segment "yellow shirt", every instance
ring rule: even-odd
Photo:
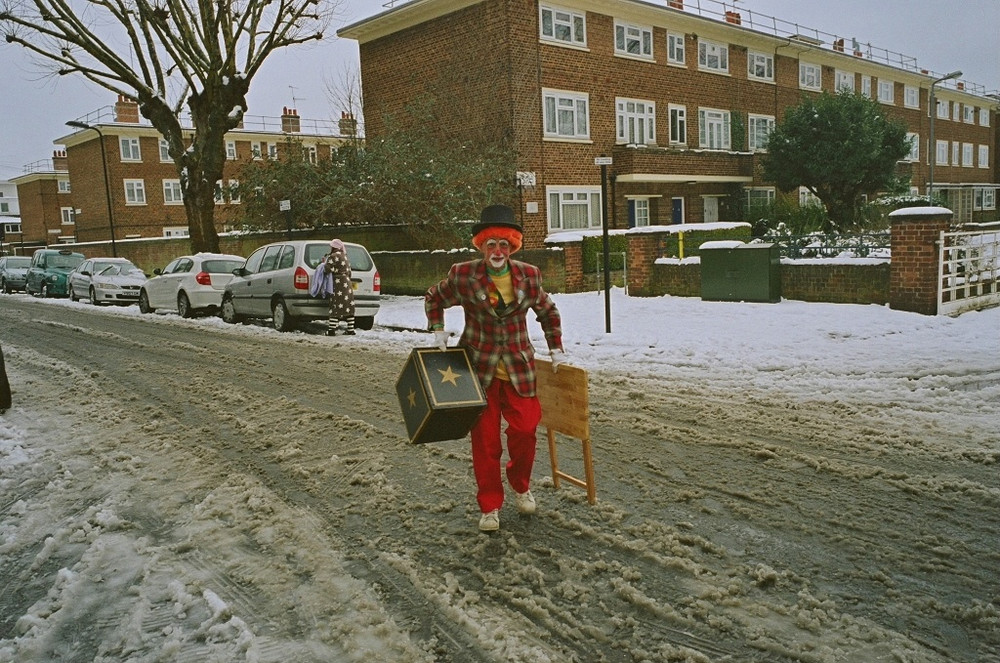
[[[493,274],[489,274],[489,278],[493,283],[504,302],[509,305],[515,301],[515,295],[512,280],[511,273],[508,267],[505,274],[498,276]],[[509,376],[502,360],[497,365],[495,378],[509,382]]]

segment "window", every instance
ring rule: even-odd
[[[825,207],[820,199],[807,188],[805,187],[799,187],[798,191],[799,197],[799,203],[800,207],[818,207],[822,208]]]
[[[240,191],[238,180],[229,180],[228,187],[229,201],[233,204],[238,204],[241,202]]]
[[[983,209],[988,210],[996,209],[996,189],[992,188],[983,188]]]
[[[904,105],[909,108],[920,108],[919,97],[919,88],[907,85],[904,88]]]
[[[668,63],[684,65],[686,61],[685,46],[685,36],[682,34],[668,33],[667,38]]]
[[[278,147],[276,143],[267,143],[267,150],[268,158],[272,160],[277,160],[278,156]]]
[[[750,114],[748,120],[748,148],[752,151],[763,151],[767,149],[768,136],[774,128],[775,120],[773,116],[764,116]]]
[[[656,140],[655,131],[655,103],[650,101],[618,98],[616,104],[617,142],[629,144],[655,144]]]
[[[730,149],[730,112],[712,109],[699,109],[699,146],[708,149]]]
[[[871,81],[871,77],[862,75],[861,78],[861,91],[862,95],[870,99],[872,95]]]
[[[905,161],[914,162],[919,162],[919,145],[920,139],[918,133],[908,132],[906,136],[910,144],[910,152],[904,159]]]
[[[121,161],[141,161],[140,147],[138,138],[120,137]]]
[[[822,78],[821,67],[810,63],[800,62],[799,69],[799,83],[801,88],[815,90],[821,90]]]
[[[745,188],[746,198],[746,202],[748,210],[765,208],[773,204],[775,197],[775,188]]]
[[[770,54],[748,51],[748,76],[754,79],[770,81],[774,81],[774,57]]]
[[[235,141],[226,141],[226,156],[227,160],[236,160],[237,156],[236,145]]]
[[[706,70],[724,73],[728,73],[728,45],[704,40],[699,40],[698,48],[699,58],[699,68]]]
[[[972,143],[962,143],[962,167],[974,167],[973,158],[974,152]]]
[[[69,180],[61,179],[57,181],[58,193],[63,194],[67,193],[71,193],[71,184]]]
[[[585,14],[545,5],[540,5],[540,21],[541,39],[555,41],[580,46],[586,46]]]
[[[650,206],[648,198],[637,198],[630,201],[633,215],[634,227],[648,227],[650,224]]]
[[[183,198],[181,188],[180,180],[163,180],[163,187],[164,205],[178,205],[183,203]]]
[[[552,138],[581,139],[589,139],[588,95],[579,93],[573,93],[543,90],[543,112],[544,136]]]
[[[159,158],[161,162],[171,162],[172,160],[169,154],[169,146],[168,142],[164,139],[159,139]]]
[[[261,160],[263,156],[264,152],[266,148],[266,144],[262,142],[252,142],[251,145],[251,152],[253,160]]]
[[[853,73],[840,70],[835,70],[835,85],[836,91],[847,90],[851,92],[855,92],[855,76]]]
[[[318,158],[316,145],[306,145],[302,147],[304,158],[311,164],[316,165]]]
[[[668,108],[670,119],[670,144],[687,144],[686,125],[686,107],[670,104]]]
[[[979,110],[979,122],[980,126],[986,127],[990,127],[989,113],[988,109],[982,106]]]
[[[947,101],[943,101],[939,99],[935,99],[936,109],[936,115],[938,119],[948,119],[948,110],[949,106]]]
[[[936,140],[935,163],[939,165],[948,165],[948,141],[944,140]]]
[[[176,227],[166,228],[166,226],[163,230],[163,237],[167,238],[174,237],[189,237],[189,229],[185,227]]]
[[[75,222],[75,215],[73,207],[61,207],[60,210],[61,221],[61,225],[73,225]]]
[[[126,204],[131,205],[146,205],[146,200],[144,185],[144,180],[140,179],[127,179],[123,181],[125,190]]]
[[[548,227],[551,232],[566,230],[596,228],[602,227],[600,187],[576,187],[574,188],[548,188]]]
[[[958,102],[952,102],[952,120],[957,122],[961,119],[960,108],[961,104]]]
[[[951,161],[951,166],[960,166],[960,143],[956,141],[952,142]]]
[[[968,105],[964,105],[964,122],[966,123],[975,124],[975,107]]]
[[[649,59],[653,59],[652,40],[652,28],[624,23],[615,22],[615,54],[635,56]]]
[[[980,168],[989,168],[989,146],[985,145],[978,145],[978,164]]]
[[[890,104],[894,103],[894,82],[879,79],[878,84],[878,102]]]

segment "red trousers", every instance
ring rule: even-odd
[[[506,476],[513,490],[520,494],[528,490],[536,451],[536,430],[541,418],[541,407],[537,397],[521,397],[507,380],[494,379],[486,391],[486,407],[471,432],[473,466],[478,488],[477,498],[481,511],[485,513],[501,508],[504,500],[504,488],[500,465],[503,451],[501,439],[501,415],[507,423],[506,435],[509,460],[506,466]]]

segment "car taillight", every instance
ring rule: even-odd
[[[380,294],[380,274],[376,270],[373,280],[373,291]]]
[[[299,265],[294,272],[293,282],[294,286],[297,290],[309,290],[310,281],[310,277],[308,272]]]
[[[198,284],[206,286],[212,286],[211,276],[208,272],[202,271],[195,276],[195,280]]]

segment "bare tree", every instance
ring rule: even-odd
[[[23,46],[58,75],[79,74],[98,85],[137,102],[141,113],[165,138],[180,179],[193,251],[218,251],[219,242],[214,220],[216,182],[222,179],[226,133],[239,125],[246,110],[246,97],[251,81],[271,52],[321,38],[340,0],[0,0],[0,21],[7,43]],[[193,135],[189,145],[179,117],[185,105],[190,113]]]

